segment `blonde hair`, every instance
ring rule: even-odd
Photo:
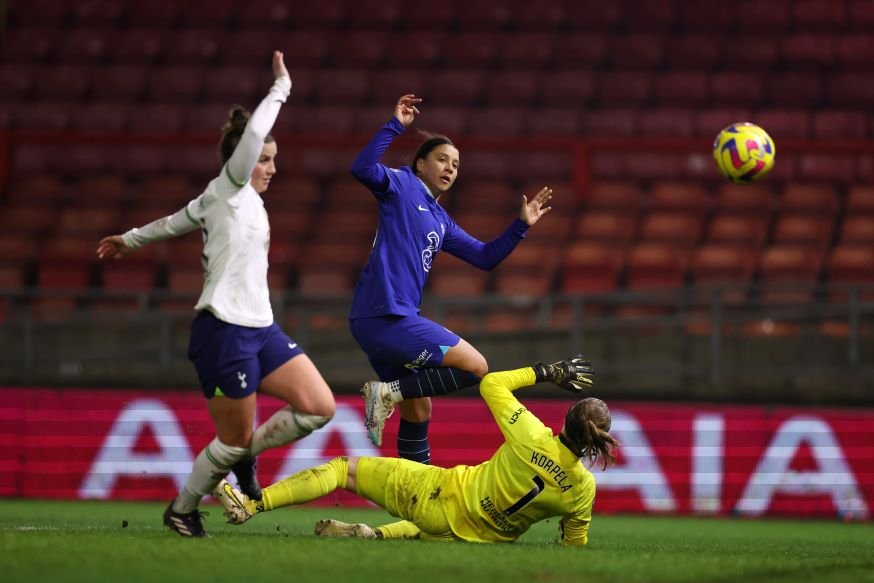
[[[621,444],[609,434],[611,419],[609,409],[603,401],[592,396],[579,401],[569,408],[565,419],[564,432],[566,436],[577,450],[575,453],[587,461],[587,466],[593,466],[600,455],[603,461],[603,469],[616,460],[612,450]]]

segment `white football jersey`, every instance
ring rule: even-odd
[[[223,322],[250,327],[265,327],[274,323],[267,280],[270,227],[262,199],[252,186],[249,179],[261,153],[264,143],[291,88],[291,81],[287,76],[276,79],[268,94],[254,111],[233,154],[218,176],[209,183],[203,193],[178,212],[138,228],[131,229],[123,235],[124,242],[132,250],[148,243],[181,235],[199,228],[203,231],[204,247],[202,258],[205,275],[204,287],[195,309],[208,310]],[[247,177],[244,182],[233,177]]]
[[[200,225],[204,241],[203,263],[205,280],[202,293],[195,307],[196,310],[208,309],[222,321],[247,327],[265,327],[273,323],[267,278],[270,227],[262,199],[248,181],[243,187],[236,186],[227,175],[226,166],[221,175],[211,181],[204,192],[189,203],[186,210],[189,217]]]

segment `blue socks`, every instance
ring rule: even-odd
[[[391,389],[399,391],[404,400],[411,399],[444,395],[478,384],[482,380],[479,376],[460,369],[447,367],[420,369],[418,373],[405,376],[389,384]]]
[[[426,464],[430,464],[430,447],[428,439],[428,431],[429,421],[419,422],[412,422],[401,418],[399,428],[397,441],[398,457]]]

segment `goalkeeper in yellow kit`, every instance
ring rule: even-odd
[[[402,459],[366,457],[338,457],[325,464],[301,471],[264,489],[261,501],[250,500],[223,479],[212,494],[222,503],[229,523],[241,524],[256,514],[284,506],[306,503],[341,488],[357,493],[404,520],[377,527],[325,519],[316,524],[316,535],[376,538],[419,538],[429,540],[460,540],[476,542],[513,542],[533,524],[548,517],[561,516],[560,528],[564,545],[586,545],[595,491],[595,479],[580,459],[591,466],[600,455],[605,466],[613,460],[612,449],[619,444],[609,433],[611,420],[607,405],[597,398],[583,398],[568,409],[562,430],[557,436],[514,397],[513,390],[547,380],[576,393],[592,387],[592,364],[578,356],[549,365],[540,363],[528,368],[486,374],[479,388],[506,441],[488,461],[475,466],[458,466],[446,469]]]

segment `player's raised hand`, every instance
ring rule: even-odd
[[[272,64],[273,68],[274,78],[277,79],[281,77],[290,77],[289,73],[285,65],[284,60],[284,54],[280,51],[276,50],[273,54],[273,62]]]
[[[546,206],[552,198],[552,188],[544,187],[529,201],[525,195],[522,195],[522,204],[519,218],[530,226],[532,226],[544,215],[551,210],[552,207]]]
[[[593,386],[594,370],[590,361],[584,359],[580,354],[552,364],[537,363],[533,366],[538,382],[548,380],[562,388],[571,392],[578,393]]]
[[[116,259],[120,259],[130,254],[133,250],[125,244],[121,235],[116,235],[103,238],[98,244],[97,253],[98,259],[104,259],[109,258]]]
[[[401,97],[400,97],[395,107],[394,116],[401,122],[404,127],[408,127],[414,120],[416,115],[420,113],[416,106],[423,101],[421,98],[417,98],[414,94],[407,94]]]

